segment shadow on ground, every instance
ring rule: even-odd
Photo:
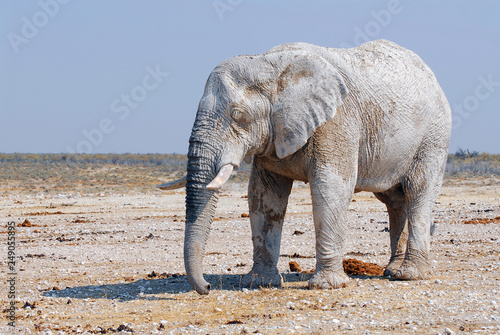
[[[172,300],[172,298],[159,297],[154,295],[163,294],[174,294],[185,293],[193,290],[189,283],[186,275],[178,275],[163,279],[140,279],[134,282],[103,285],[91,285],[87,286],[69,287],[59,290],[44,291],[43,296],[58,298],[69,298],[84,299],[88,298],[97,299],[116,299],[121,301],[138,300]],[[203,276],[211,284],[212,290],[220,290],[239,291],[243,289],[241,282],[244,275],[215,275],[212,274]],[[283,281],[287,283],[308,281],[312,276],[312,274],[306,273],[282,273]],[[384,277],[378,276],[354,276],[350,275],[351,278],[370,279],[381,279]],[[259,289],[259,287],[249,288],[252,289]],[[308,288],[305,285],[304,289]]]
[[[163,279],[140,279],[134,282],[103,285],[92,285],[86,286],[70,287],[60,290],[53,290],[44,292],[43,295],[48,297],[86,299],[84,298],[103,299],[117,299],[122,301],[137,300],[168,300],[168,298],[154,296],[160,294],[172,294],[185,293],[193,290],[189,283],[186,275],[179,275]],[[243,275],[215,275],[212,274],[203,276],[211,284],[212,290],[223,290],[238,291],[243,289],[241,283]],[[296,282],[305,281],[311,278],[312,274],[292,273],[282,273],[284,282]]]

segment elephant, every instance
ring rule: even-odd
[[[253,268],[242,279],[243,286],[281,286],[282,279],[277,267],[280,251],[282,229],[289,196],[295,179],[309,184],[312,201],[315,236],[316,268],[308,284],[311,289],[342,288],[349,279],[342,267],[347,224],[346,213],[354,193],[362,191],[371,192],[386,205],[389,218],[391,256],[384,274],[395,279],[414,280],[428,278],[430,274],[430,234],[433,208],[441,187],[447,158],[451,129],[451,108],[434,74],[421,58],[414,53],[390,41],[376,40],[348,49],[322,47],[306,43],[290,43],[277,46],[262,54],[236,56],[222,62],[210,74],[200,101],[189,141],[187,173],[183,178],[157,186],[162,189],[186,188],[186,223],[184,241],[184,262],[189,282],[199,294],[208,294],[211,288],[202,275],[202,262],[221,186],[228,180],[234,170],[244,161],[252,164],[248,189],[248,203],[253,246]]]

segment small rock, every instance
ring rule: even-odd
[[[118,333],[119,332],[134,332],[128,325],[124,324],[123,324],[121,325],[117,328]]]
[[[445,328],[444,333],[443,331],[443,335],[453,335],[456,333],[454,332],[450,329],[449,328]]]
[[[24,302],[26,303],[24,304],[23,309],[26,309],[31,310],[36,308],[35,303],[32,304],[28,302]]]
[[[233,321],[229,321],[225,324],[229,325],[242,324],[243,324],[243,322],[239,320],[231,320]]]

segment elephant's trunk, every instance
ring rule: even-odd
[[[191,140],[188,156],[188,170],[186,188],[186,224],[184,248],[184,258],[186,271],[189,282],[198,293],[203,294],[208,294],[210,289],[210,284],[205,281],[202,274],[202,262],[205,250],[205,247],[210,230],[218,199],[218,190],[207,189],[206,186],[214,177],[216,173],[215,168],[216,153],[214,148],[210,146],[205,142]]]

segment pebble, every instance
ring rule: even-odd
[[[492,307],[493,305],[493,310],[498,310],[498,305],[496,301],[494,300],[492,300],[491,303]]]
[[[137,236],[165,236],[169,244],[148,264],[153,246],[141,240],[132,247],[118,244],[112,248],[107,243],[109,234],[96,235],[88,254],[83,243],[74,248],[69,248],[62,243],[46,246],[42,240],[30,242],[30,253],[50,255],[55,247],[56,257],[43,259],[30,259],[23,282],[40,306],[31,311],[22,312],[33,316],[22,321],[50,324],[64,324],[66,317],[59,308],[72,315],[81,308],[89,308],[96,311],[109,307],[117,313],[128,312],[132,305],[146,304],[151,308],[163,303],[162,298],[168,299],[164,319],[181,310],[192,312],[192,321],[165,321],[163,333],[240,333],[244,326],[248,328],[248,333],[286,333],[290,330],[296,333],[327,333],[343,332],[355,334],[376,334],[395,326],[395,333],[412,332],[412,327],[418,327],[415,333],[432,334],[431,329],[442,334],[462,334],[458,329],[461,325],[481,324],[475,329],[479,333],[493,333],[497,330],[500,287],[495,277],[500,267],[500,263],[495,256],[497,225],[486,225],[442,224],[433,239],[432,251],[437,260],[431,260],[435,277],[430,280],[405,282],[363,278],[352,279],[353,285],[344,289],[321,291],[304,291],[294,288],[266,290],[213,290],[208,297],[200,297],[190,288],[184,276],[182,286],[173,280],[148,281],[140,278],[154,270],[170,273],[183,272],[181,240],[183,223],[157,220],[169,224],[157,230],[149,229],[154,223],[153,217],[144,220],[130,221],[133,225],[121,226],[105,218],[105,209],[96,223],[86,222],[81,229],[86,234],[96,229],[109,232],[126,230],[127,233],[117,233],[110,243],[124,240],[123,234],[130,240]],[[213,283],[217,283],[216,276],[221,275],[230,277],[248,272],[249,268],[237,272],[233,265],[244,261],[251,267],[252,249],[249,229],[240,234],[232,220],[223,220],[214,225],[214,234],[208,242],[221,244],[210,249],[224,254],[209,255],[217,266],[203,268],[210,271]],[[347,251],[362,253],[359,258],[365,260],[371,257],[373,262],[383,266],[390,255],[389,241],[378,242],[368,232],[349,228],[354,237],[346,238]],[[298,243],[284,240],[300,227],[309,234],[314,232],[313,219],[296,219],[285,218],[282,248],[282,254],[314,255],[314,238]],[[198,305],[223,323],[235,319],[243,321],[244,325],[228,325],[215,323],[211,326],[196,326],[195,320],[206,316],[197,309]],[[439,218],[445,221],[468,219],[483,215],[454,208],[458,211],[449,218]],[[139,316],[137,333],[154,333],[158,328],[158,324],[142,322]],[[95,285],[99,279],[113,291],[113,300],[100,299],[103,289]],[[49,261],[56,265],[68,265],[68,270],[61,273],[61,284],[56,283],[57,272]],[[251,318],[236,318],[233,314],[233,306],[246,309],[244,314]],[[314,259],[299,259],[302,267],[309,269],[314,267]],[[386,219],[382,208],[375,207],[376,222]],[[92,268],[97,258],[115,266]],[[46,292],[47,287],[72,287],[64,292]],[[154,292],[154,300],[136,299],[140,291],[148,296]],[[87,317],[75,316],[72,322],[87,324]],[[457,240],[458,235],[462,243],[460,249],[448,242],[453,238]],[[149,206],[152,213],[162,216],[172,215],[171,211],[159,212]],[[254,298],[270,307],[264,312],[261,305],[252,305]],[[166,195],[162,195],[162,207],[172,207]],[[126,257],[110,251],[134,250]],[[129,256],[133,258],[128,269],[117,262],[128,261]],[[357,236],[362,235],[370,244],[358,244]],[[136,282],[125,282],[123,277],[134,275]],[[38,217],[41,224],[49,223],[50,217]],[[457,258],[449,259],[444,256],[448,249]],[[358,200],[355,215],[364,210]],[[229,266],[234,270],[230,275],[221,271]],[[494,204],[495,216],[500,215],[500,207]],[[60,293],[71,295],[72,303],[66,306],[68,298]],[[227,253],[228,246],[242,249]],[[355,228],[361,222],[354,217],[352,223]],[[66,234],[69,229],[61,228],[57,233]],[[481,273],[470,271],[480,268],[486,270]],[[103,279],[112,273],[113,280]],[[294,198],[289,205],[295,210]],[[220,200],[229,202],[232,198],[226,197]],[[220,206],[220,212],[230,213]],[[124,216],[122,221],[127,222],[130,217]],[[61,254],[69,259],[59,260]],[[58,294],[53,298],[47,298],[52,294]],[[376,256],[371,249],[377,249]]]
[[[456,333],[454,332],[450,329],[449,328],[445,328],[444,333],[443,331],[443,335],[453,335]]]

